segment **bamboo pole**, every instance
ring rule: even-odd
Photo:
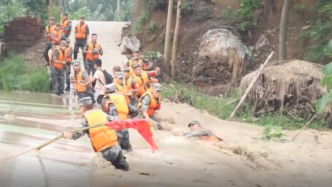
[[[262,64],[258,70],[256,75],[250,83],[243,96],[242,96],[240,101],[236,107],[233,111],[228,119],[229,120],[231,120],[234,116],[239,108],[242,104],[251,90],[253,86],[261,74],[263,72],[264,68],[271,58],[273,56],[274,52],[275,51],[272,51],[264,63],[265,64]]]
[[[58,136],[47,142],[46,142],[43,144],[35,148],[35,150],[39,150],[44,147],[62,138],[63,136],[63,134],[62,134]],[[75,133],[80,131],[87,130],[93,128],[104,126],[106,125],[104,124],[98,124],[98,125],[86,127],[76,129],[72,131],[68,131],[71,133]]]
[[[53,0],[49,0],[49,17],[52,17],[53,11]]]
[[[171,76],[174,80],[175,74],[175,67],[177,63],[177,58],[176,60],[177,54],[177,47],[179,34],[181,18],[181,10],[182,0],[178,0],[177,7],[177,12],[176,23],[174,35],[173,45],[172,52],[171,69]]]
[[[316,113],[302,128],[292,139],[293,142],[299,134],[308,126],[317,115]]]

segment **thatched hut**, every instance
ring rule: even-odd
[[[314,106],[316,102],[327,90],[319,84],[324,76],[321,70],[322,69],[322,65],[312,63],[298,60],[293,60],[295,61],[283,62],[280,64],[272,64],[265,68],[263,72],[253,87],[247,98],[250,103],[254,105],[254,111],[257,116],[263,113],[273,111],[279,110],[293,118],[299,114],[302,117],[308,118],[312,115],[316,113]],[[243,77],[240,87],[242,90],[246,89],[257,72],[255,71]]]
[[[230,31],[226,29],[211,29],[206,32],[198,41],[199,45],[199,56],[193,68],[193,83],[197,85],[199,84],[212,86],[210,85],[222,84],[226,85],[239,83],[245,68],[246,57],[251,55],[249,51],[245,45]]]

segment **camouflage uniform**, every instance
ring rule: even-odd
[[[77,59],[77,55],[79,50],[79,48],[81,48],[83,52],[84,45],[85,47],[87,40],[87,38],[84,39],[77,39],[75,40],[74,53],[74,59],[75,61]],[[90,35],[89,34],[89,28],[86,24],[86,36]],[[84,62],[85,60],[86,54],[84,53],[82,53],[83,57]],[[75,33],[77,33],[77,29],[75,26]],[[78,24],[80,24],[79,22]]]
[[[71,66],[72,65],[71,62],[67,62],[66,66],[68,67],[65,67],[66,81],[67,86],[66,90],[69,90],[70,88],[70,80]],[[73,52],[71,49],[68,55],[71,56],[72,56]]]
[[[96,70],[95,71],[94,65],[94,61],[93,61],[86,59],[84,65],[85,68],[89,75],[90,75],[91,71],[92,72],[92,76],[93,76]],[[83,49],[83,51],[87,51],[88,49],[88,44],[86,44]],[[101,48],[97,51],[96,52],[100,53],[102,52],[102,48],[100,47]]]
[[[214,134],[213,135],[212,131],[201,128],[200,129],[193,132],[184,133],[183,136],[185,136],[187,138],[197,137],[199,138],[203,136],[213,136]]]
[[[119,144],[123,150],[131,151],[132,149],[129,138],[129,134],[128,129],[125,129],[117,131],[118,139]],[[109,99],[110,98],[106,97],[102,100],[102,110],[109,115],[114,119],[120,119],[118,116],[118,111],[115,105],[114,104],[110,104],[107,112],[105,108],[105,104]],[[138,114],[139,113],[137,108],[130,104],[128,104],[130,118],[133,118],[137,116]],[[107,87],[109,86],[115,86],[113,85],[106,85],[105,87],[105,94],[107,94]],[[113,87],[113,91],[115,91],[115,88]]]
[[[141,101],[142,105],[140,108],[139,112],[139,116],[140,118],[144,118],[143,113],[143,112],[147,112],[149,108],[151,101],[151,99],[149,95],[145,95],[147,96],[143,96],[145,97],[141,99],[143,100]],[[155,114],[154,114],[151,116],[150,117],[153,121],[157,122],[158,129],[163,129],[162,124],[161,126],[161,121],[157,118]]]
[[[94,105],[96,101],[95,101],[94,97],[93,92],[90,86],[85,87],[87,88],[85,92],[77,92],[78,100],[79,100],[85,97],[89,97],[93,100],[92,101]],[[88,75],[86,71],[85,70],[82,74],[83,78],[84,81],[88,81]],[[74,73],[75,78],[76,77],[75,75],[77,74],[76,70]]]
[[[68,22],[68,23],[67,27],[63,28],[63,31],[71,31],[72,27],[72,23],[69,19]],[[64,38],[67,39],[69,37],[70,33],[64,33]],[[64,19],[62,22],[65,21]]]
[[[120,146],[118,144],[116,145],[112,146],[114,147],[107,148],[101,151],[102,156],[108,161],[110,161],[115,168],[124,170],[125,171],[129,170],[129,165],[126,160],[126,159],[123,154]],[[75,140],[85,135],[86,133],[89,137],[89,130],[83,130],[85,131],[80,131],[72,134],[72,139]],[[92,101],[90,97],[86,97],[79,100],[80,105],[88,104],[92,104]],[[80,125],[82,126],[80,127],[88,127],[89,125],[85,117],[82,117]],[[106,117],[107,117],[108,121],[111,121],[115,119],[115,118],[105,113]]]
[[[53,92],[55,94],[59,94],[63,93],[64,87],[65,73],[64,69],[59,69],[54,67],[53,64],[55,60],[56,62],[59,56],[59,51],[55,49],[52,60],[51,73],[51,77]]]

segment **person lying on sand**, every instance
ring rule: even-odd
[[[223,140],[212,133],[212,131],[208,130],[203,128],[198,121],[191,121],[188,125],[189,129],[190,127],[191,132],[185,133],[182,135],[187,138],[191,138],[196,137],[204,140],[218,142]]]

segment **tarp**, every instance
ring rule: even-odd
[[[153,134],[151,131],[150,126],[147,120],[141,119],[135,119],[131,120],[116,120],[106,123],[105,125],[110,127],[116,130],[120,130],[130,128],[132,128],[138,131],[144,139],[148,142],[151,147],[153,152],[154,152],[159,149],[158,148],[158,147],[153,139]]]

